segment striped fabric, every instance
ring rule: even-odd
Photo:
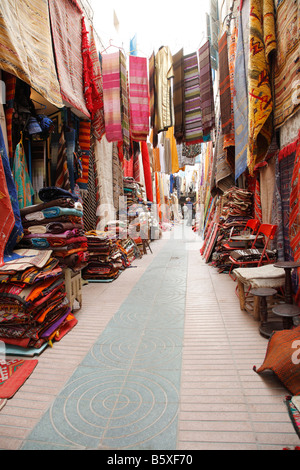
[[[222,127],[222,131],[224,135],[230,133],[232,126],[231,103],[230,80],[230,75],[228,58],[227,35],[226,31],[222,36],[219,41],[219,71],[220,77],[219,81],[220,103],[221,117]]]
[[[1,157],[0,160],[0,209],[1,213],[0,224],[1,237],[0,250],[0,267],[4,265],[4,252],[7,240],[8,240],[15,224],[15,219],[11,203],[9,194],[3,165]],[[2,132],[0,127],[1,134]]]
[[[174,136],[176,140],[177,144],[181,144],[183,141],[185,133],[184,122],[185,124],[184,113],[184,63],[183,48],[173,56],[173,63],[174,79],[173,90],[174,112],[175,117],[174,132]]]
[[[57,77],[53,53],[49,17],[48,2],[45,0],[33,0],[29,2],[17,0],[0,1],[0,27],[1,31],[0,42],[0,68],[18,77],[33,88],[51,103],[59,108],[63,107],[59,83]]]
[[[260,223],[262,223],[262,211],[261,200],[260,187],[260,183],[258,179],[256,179],[255,191],[254,196],[254,218],[258,220],[259,220]]]
[[[184,77],[185,99],[185,141],[187,145],[199,143],[203,141],[202,115],[201,104],[199,74],[197,53],[193,53],[184,57]]]
[[[91,139],[91,125],[90,121],[81,121],[79,125],[79,142],[80,148],[82,152],[82,177],[76,180],[76,182],[80,189],[87,189],[88,182],[89,168],[90,151]]]
[[[121,119],[120,86],[120,63],[119,52],[109,54],[104,54],[102,58],[103,87],[104,103],[105,128],[106,136],[108,142],[121,141],[123,140]]]
[[[224,148],[228,149],[230,147],[234,147],[235,145],[234,117],[233,105],[234,85],[234,80],[235,64],[236,54],[237,32],[237,28],[233,28],[233,30],[230,38],[229,51],[229,61],[230,83],[231,109],[231,129],[230,133],[224,135]],[[234,168],[234,160],[233,163],[230,160],[230,150],[228,150],[227,156],[227,160],[230,165]]]
[[[280,2],[277,0],[276,28],[278,45],[277,48],[275,74],[275,97],[274,124],[276,128],[282,126],[286,121],[300,109],[299,88],[299,60],[300,38],[300,5],[299,1],[281,0]]]
[[[298,138],[296,154],[291,184],[290,203],[289,228],[289,232],[290,244],[294,257],[294,261],[300,261],[300,221],[299,217],[300,211],[300,182],[299,178],[300,172],[300,133]],[[299,281],[300,277],[300,268],[298,268],[298,289],[296,295],[296,302],[300,307],[300,285]]]
[[[211,64],[210,43],[208,40],[199,50],[198,54],[199,54],[200,83],[200,90],[202,106],[202,118],[203,134],[207,136],[215,125],[215,118],[214,97],[212,79]]]
[[[126,57],[124,53],[120,49],[120,71],[119,69],[120,77],[120,89],[121,97],[120,101],[121,105],[121,120],[122,130],[123,150],[124,158],[128,160],[130,153],[130,132],[129,127],[130,129],[129,120],[129,89],[127,68],[126,61]]]
[[[149,83],[150,103],[150,124],[152,128],[154,128],[155,112],[155,56],[154,52],[153,52],[149,60]]]
[[[82,113],[86,117],[90,118],[90,114],[86,106],[84,95],[83,82],[83,62],[81,46],[82,44],[82,13],[76,1],[77,0],[48,0],[50,13],[52,34],[58,76],[60,84],[62,97],[67,103]]]
[[[93,29],[91,32],[90,51],[91,61],[92,59],[94,77],[95,85],[98,91],[100,103],[98,108],[95,113],[92,119],[92,132],[96,139],[101,140],[105,132],[104,112],[103,101],[103,86],[102,75],[99,58],[94,38]]]
[[[70,183],[68,167],[67,162],[67,147],[65,138],[64,134],[64,130],[62,130],[59,141],[59,145],[57,161],[56,174],[56,179],[55,186],[66,190],[70,190]]]
[[[148,59],[134,56],[129,56],[129,67],[130,113],[130,118],[131,136],[133,140],[140,141],[146,140],[149,133],[149,86],[148,81],[147,60]]]

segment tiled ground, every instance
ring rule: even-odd
[[[135,267],[128,269],[113,284],[90,284],[84,287],[84,306],[77,314],[79,322],[75,329],[52,348],[47,348],[39,358],[39,364],[27,382],[0,412],[0,449],[170,449],[186,450],[191,449],[279,449],[299,445],[299,441],[290,422],[283,400],[287,392],[272,374],[258,375],[252,371],[253,365],[259,366],[264,359],[267,341],[258,334],[256,322],[244,312],[240,311],[233,281],[226,275],[221,275],[204,263],[199,254],[200,240],[187,228],[180,226],[171,233],[164,234],[164,239],[151,244],[153,252],[134,263]]]

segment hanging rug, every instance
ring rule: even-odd
[[[35,368],[38,362],[37,360],[25,360],[15,359],[5,362],[0,362],[0,410],[1,408],[2,400],[12,398],[14,395],[25,382],[31,374]]]

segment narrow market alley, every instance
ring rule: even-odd
[[[277,450],[298,445],[299,441],[289,418],[284,401],[287,392],[272,373],[256,374],[252,365],[261,365],[265,355],[267,340],[260,336],[257,322],[248,314],[240,310],[239,301],[235,293],[235,284],[227,274],[220,274],[200,257],[201,239],[188,227],[178,224],[173,231],[164,233],[163,238],[152,243],[152,250],[111,284],[85,284],[83,305],[76,315],[79,320],[78,325],[60,342],[56,342],[53,348],[48,347],[39,358],[38,365],[24,385],[0,412],[0,449],[78,450],[83,449],[114,450]]]

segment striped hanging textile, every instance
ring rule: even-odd
[[[108,142],[123,141],[121,117],[120,85],[120,52],[109,54],[104,54],[102,57],[103,89],[104,106],[105,126],[106,137]]]
[[[64,134],[64,130],[62,130],[59,141],[59,146],[57,160],[56,175],[56,179],[55,186],[64,189],[68,191],[70,190],[70,183],[68,166],[67,161],[67,147],[65,138]]]
[[[203,141],[202,115],[201,106],[200,87],[198,63],[197,53],[193,53],[184,57],[184,77],[185,99],[185,143],[188,145],[199,143]]]
[[[254,198],[254,218],[258,220],[259,220],[260,223],[262,223],[262,211],[261,200],[260,187],[260,183],[258,179],[256,179],[255,189]]]
[[[300,212],[300,181],[299,177],[300,173],[300,132],[299,137],[295,147],[297,147],[291,184],[290,203],[289,226],[289,232],[290,244],[294,257],[294,261],[300,261],[300,220],[299,216]],[[300,268],[298,268],[298,287],[296,295],[296,302],[300,307]]]
[[[95,87],[97,88],[99,98],[99,102],[93,116],[92,121],[92,131],[94,136],[100,141],[105,132],[104,112],[103,97],[103,84],[102,75],[99,58],[94,37],[93,30],[92,28],[91,32],[90,49],[90,55],[92,63]]]
[[[200,89],[202,112],[202,120],[203,134],[208,135],[215,126],[215,119],[214,96],[212,78],[211,60],[210,41],[208,41],[198,50],[199,58],[200,82]]]
[[[82,155],[82,177],[76,180],[76,182],[81,190],[87,190],[88,185],[89,169],[90,150],[91,142],[91,123],[88,121],[81,121],[79,125],[79,143]]]
[[[120,88],[121,98],[120,102],[121,106],[121,115],[122,135],[123,147],[124,159],[129,158],[130,150],[130,136],[129,113],[129,95],[128,76],[126,62],[126,57],[124,53],[120,50],[120,56],[119,54],[120,64],[120,71],[119,69],[120,77]]]
[[[231,109],[231,129],[230,133],[224,135],[224,149],[226,149],[227,157],[226,156],[227,162],[235,173],[235,148],[234,150],[235,142],[235,138],[234,115],[233,101],[234,91],[234,79],[235,65],[236,53],[237,33],[237,29],[238,28],[234,27],[230,38],[229,51],[229,60],[230,82]]]
[[[221,115],[222,131],[223,135],[230,133],[232,129],[231,101],[230,84],[230,76],[228,56],[227,35],[226,31],[222,36],[219,41],[219,72],[220,76],[219,81],[220,105]]]
[[[130,118],[131,138],[136,141],[148,140],[146,139],[149,134],[149,90],[147,64],[147,60],[148,59],[134,56],[129,56],[129,88],[130,92],[129,96],[130,100]]]
[[[174,112],[175,121],[174,126],[174,135],[177,144],[181,144],[184,138],[185,132],[184,123],[185,125],[184,110],[184,63],[183,48],[173,56],[173,63],[174,79],[173,90]]]
[[[22,141],[16,147],[14,159],[13,166],[12,170],[16,187],[20,209],[32,205],[32,196],[34,195],[34,191],[29,177],[26,158]]]
[[[1,241],[0,246],[0,267],[4,265],[4,253],[6,244],[11,234],[15,224],[15,219],[12,207],[9,193],[6,180],[2,158],[0,158],[0,210],[1,214],[0,223]],[[1,127],[0,132],[2,133]]]

